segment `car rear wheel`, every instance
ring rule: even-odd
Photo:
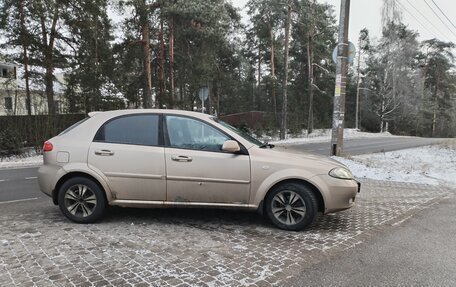
[[[87,178],[81,177],[75,177],[66,181],[59,189],[59,197],[58,201],[60,209],[65,216],[72,221],[79,223],[89,223],[94,222],[101,218],[106,208],[106,201],[102,189],[93,181]]]
[[[276,187],[269,193],[265,201],[266,205],[265,204],[266,213],[273,224],[282,229],[298,231],[310,226],[314,222],[317,217],[318,209],[317,199],[311,189],[302,184],[296,183],[287,183]]]

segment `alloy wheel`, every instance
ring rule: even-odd
[[[297,192],[289,190],[283,190],[275,195],[271,202],[271,208],[273,216],[280,222],[287,225],[294,225],[300,223],[304,218],[306,214],[306,205],[303,199]]]
[[[95,193],[87,186],[82,184],[78,184],[72,186],[65,191],[64,200],[64,204],[66,209],[74,216],[84,218],[90,216],[94,211],[97,205],[97,199]]]

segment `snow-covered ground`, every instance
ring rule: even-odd
[[[0,158],[0,169],[3,168],[10,168],[27,167],[38,166],[42,164],[43,163],[43,159],[42,155],[36,154],[35,152],[31,152],[26,155],[16,156],[12,156]]]
[[[298,136],[289,138],[284,140],[272,139],[269,142],[273,144],[280,145],[289,145],[305,143],[314,142],[325,142],[331,140],[331,129],[318,129],[313,131],[314,132],[309,135],[308,136],[306,130],[303,130],[302,134]],[[362,132],[358,130],[354,129],[344,129],[344,138],[362,138],[385,137],[398,137],[393,135],[388,132],[382,133],[372,133]]]
[[[456,142],[443,144],[389,152],[352,156],[350,158],[332,157],[341,162],[350,168],[356,178],[366,178],[391,181],[419,183],[435,185],[443,184],[444,185],[456,187]]]

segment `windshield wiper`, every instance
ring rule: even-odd
[[[271,148],[271,149],[275,147],[275,145],[271,144],[270,144],[266,142],[267,143],[264,143],[258,147],[263,148]]]

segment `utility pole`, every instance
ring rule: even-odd
[[[330,155],[340,155],[343,149],[343,131],[344,127],[345,105],[346,81],[347,71],[348,67],[347,63],[348,59],[348,34],[349,18],[350,0],[341,0],[339,30],[337,54],[336,79],[333,114],[332,129],[331,148]]]

